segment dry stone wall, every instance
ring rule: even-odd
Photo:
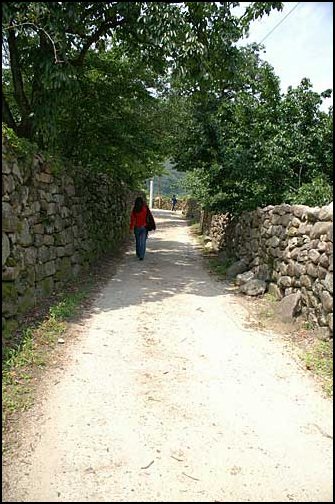
[[[66,282],[103,253],[115,249],[122,241],[128,232],[130,212],[136,195],[123,184],[105,175],[95,175],[81,169],[74,177],[66,173],[59,175],[53,173],[50,166],[41,155],[35,155],[32,161],[17,159],[6,144],[3,147],[2,183],[2,326],[6,333],[17,327],[17,316],[35,305],[39,297],[44,297],[57,290]]]
[[[315,326],[326,327],[332,334],[333,328],[333,205],[319,208],[312,208],[300,205],[283,205],[271,206],[251,212],[245,212],[237,219],[230,220],[227,215],[214,215],[206,214],[202,219],[204,232],[211,237],[213,249],[226,251],[227,256],[245,261],[249,268],[257,277],[266,281],[269,290],[280,299],[298,291],[301,293],[301,314]]]
[[[199,206],[198,202],[192,198],[185,198],[182,202],[181,206],[182,216],[186,219],[190,220],[191,221],[199,221],[201,218],[201,209]]]
[[[160,197],[158,196],[154,198],[153,203],[153,208],[158,209],[171,210],[172,205],[171,198],[165,197],[166,196],[162,196]],[[175,209],[177,210],[181,210],[182,200],[178,200]]]
[[[188,197],[182,197],[184,198],[178,199],[177,203],[175,207],[176,210],[181,211],[182,215],[185,219],[192,220],[199,220],[201,216],[201,210],[197,201],[192,198]],[[160,197],[155,197],[153,203],[153,207],[157,209],[171,210],[171,198],[166,197],[162,196]]]

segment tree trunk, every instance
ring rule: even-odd
[[[17,126],[10,110],[10,108],[7,101],[3,91],[2,92],[2,113],[3,121],[11,128],[16,132],[17,132]]]
[[[17,104],[19,112],[21,116],[21,122],[17,128],[17,132],[19,135],[30,139],[32,136],[32,125],[30,116],[31,110],[30,105],[26,96],[24,89],[22,74],[20,66],[19,55],[17,48],[14,27],[9,30],[8,42],[10,55],[11,70],[13,79],[14,93],[14,98]]]

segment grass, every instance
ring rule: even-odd
[[[75,314],[78,304],[80,304],[85,294],[82,290],[78,292],[71,295],[67,294],[62,301],[61,301],[54,306],[50,308],[50,319],[56,321],[65,320],[71,317]]]
[[[273,305],[274,305],[278,304],[279,300],[272,294],[268,292],[264,294],[263,299],[267,301]]]
[[[190,221],[189,223],[189,227],[191,232],[197,239],[202,245],[204,245],[204,241],[202,231],[201,233],[200,223],[198,222]]]
[[[275,317],[275,313],[274,308],[278,303],[278,301],[274,295],[270,293],[266,292],[268,293],[265,293],[262,299],[262,305],[264,305],[264,310],[260,311],[259,314],[261,318],[266,319],[270,319]]]
[[[197,234],[201,234],[200,225],[199,221],[198,221],[194,219],[190,219],[189,221],[189,225],[192,231]]]
[[[210,257],[208,263],[209,268],[211,272],[216,274],[220,276],[226,276],[227,269],[236,261],[232,258],[227,258],[225,262],[221,261],[215,257]],[[191,232],[197,239],[202,246],[204,255],[212,254],[212,250],[205,250],[205,244],[204,239],[205,237],[201,231],[200,225],[199,221],[192,224],[190,224],[190,228]]]
[[[333,396],[333,349],[329,342],[322,341],[316,340],[305,356],[306,368],[318,375],[321,380],[324,391],[326,392],[328,396]]]
[[[14,412],[19,410],[24,411],[33,403],[33,391],[32,382],[35,371],[44,367],[50,358],[51,351],[59,337],[65,333],[67,328],[66,321],[72,317],[76,312],[78,307],[85,295],[85,291],[79,291],[74,294],[69,294],[63,295],[62,300],[53,306],[49,308],[49,315],[41,322],[36,326],[29,327],[24,330],[20,341],[15,348],[7,348],[3,349],[2,364],[2,410],[3,430],[5,430],[9,416]]]
[[[205,235],[202,233],[199,222],[194,222],[193,225],[191,221],[189,228],[190,227],[191,232],[196,238],[199,244],[200,244],[202,248],[202,253],[205,255],[213,253],[210,249],[206,249],[205,245]]]
[[[225,262],[220,261],[216,258],[211,258],[209,261],[209,266],[211,271],[221,276],[225,276],[227,273],[227,269],[234,263],[234,259],[230,258],[227,258]]]

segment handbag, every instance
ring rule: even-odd
[[[146,222],[147,223],[146,226],[147,232],[156,230],[156,225],[152,214],[150,210],[147,205]]]

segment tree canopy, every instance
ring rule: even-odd
[[[258,49],[252,46],[240,50],[240,82],[228,96],[207,95],[206,99],[186,98],[180,107],[180,97],[174,97],[170,106],[176,110],[175,128],[182,132],[178,139],[176,135],[172,148],[177,169],[188,172],[188,188],[204,207],[214,211],[239,213],[243,210],[254,209],[258,206],[288,202],[314,205],[327,204],[332,200],[332,136],[333,112],[332,107],[327,114],[321,110],[322,99],[330,94],[330,89],[320,94],[313,91],[311,82],[305,77],[296,89],[289,88],[286,94],[280,94],[280,83],[271,66],[260,59]]]
[[[281,2],[252,2],[241,18],[232,14],[234,2],[2,2],[2,26],[5,67],[3,74],[3,121],[19,135],[38,142],[39,146],[49,150],[60,150],[68,159],[116,171],[127,180],[142,178],[146,169],[148,177],[167,152],[163,138],[165,105],[159,97],[171,77],[183,92],[191,94],[195,91],[208,89],[212,86],[226,87],[232,84],[234,72],[234,58],[238,52],[233,45],[247,29],[249,22],[274,8],[281,8]]]

